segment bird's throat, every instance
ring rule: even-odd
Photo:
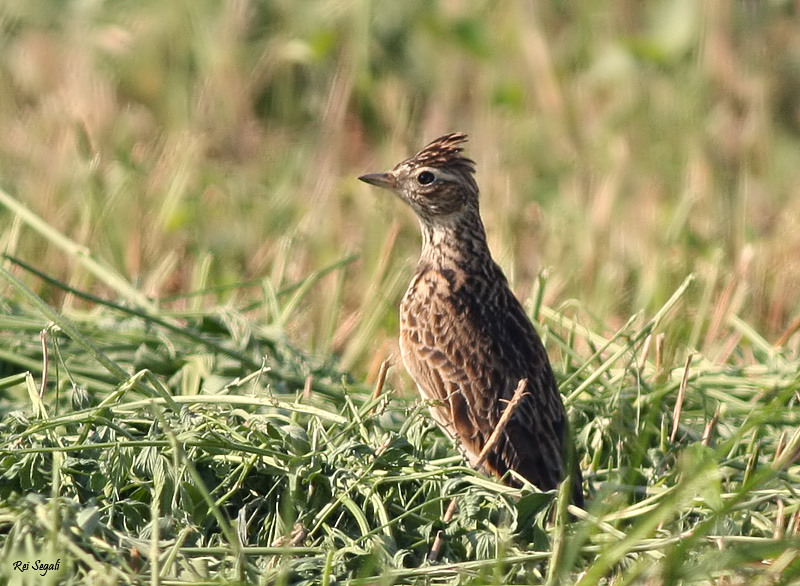
[[[479,217],[464,216],[451,222],[439,222],[435,224],[421,222],[422,238],[422,247],[420,263],[435,268],[464,268],[492,262],[486,239],[484,227]]]

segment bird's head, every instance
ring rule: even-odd
[[[467,135],[460,133],[452,133],[436,139],[410,158],[400,163],[387,172],[362,175],[358,179],[376,186],[392,190],[411,206],[423,223],[431,227],[447,224],[457,221],[466,213],[478,213],[478,189],[474,179],[474,161],[461,155],[462,145],[467,139]]]

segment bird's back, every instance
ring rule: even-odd
[[[400,342],[404,363],[424,398],[434,400],[431,407],[432,416],[459,444],[473,466],[522,378],[528,380],[526,393],[485,463],[487,469],[500,476],[512,469],[542,490],[554,489],[563,477],[566,434],[565,412],[545,350],[524,310],[509,288],[503,273],[491,259],[468,266],[434,266],[422,260],[401,304]],[[575,503],[583,503],[578,471]]]

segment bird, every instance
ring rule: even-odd
[[[421,228],[422,246],[416,269],[400,305],[400,348],[402,361],[423,399],[428,400],[433,419],[458,445],[469,464],[505,480],[510,486],[522,486],[511,470],[544,492],[557,488],[571,466],[571,503],[584,506],[581,471],[574,461],[565,408],[544,345],[498,264],[492,258],[479,208],[479,189],[474,176],[476,163],[462,154],[468,135],[454,132],[433,140],[419,152],[387,171],[359,176],[360,181],[395,192],[415,212]],[[524,393],[500,435],[481,461],[480,455],[523,378],[527,380]]]

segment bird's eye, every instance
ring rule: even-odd
[[[423,171],[417,176],[417,180],[419,184],[424,185],[428,185],[435,181],[436,177],[432,172],[428,171]]]

